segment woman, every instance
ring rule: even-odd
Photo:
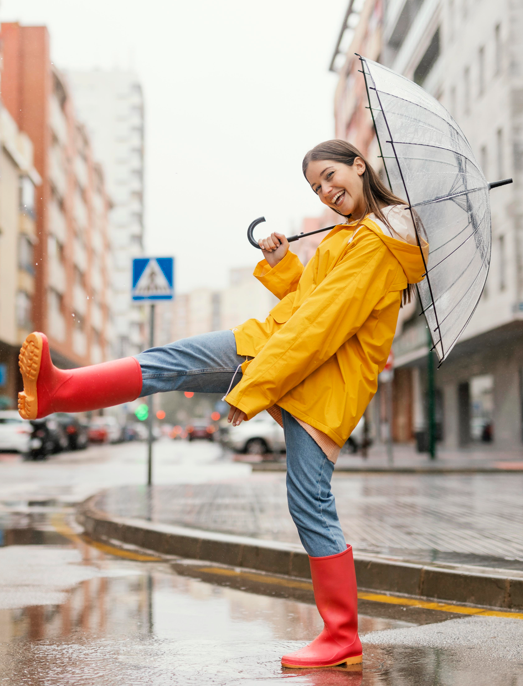
[[[60,411],[88,411],[121,403],[154,393],[172,390],[222,392],[231,407],[228,419],[235,426],[266,409],[283,424],[287,448],[287,485],[289,509],[309,557],[316,603],[326,627],[310,645],[282,658],[283,666],[305,668],[360,663],[363,655],[357,629],[357,593],[352,550],[345,542],[330,486],[335,460],[377,389],[378,374],[383,370],[391,347],[402,297],[408,296],[408,287],[423,278],[424,265],[410,213],[401,199],[389,192],[356,148],[342,140],[322,142],[305,156],[302,169],[310,186],[323,203],[350,221],[334,227],[322,242],[305,270],[283,235],[275,233],[260,242],[264,257],[253,273],[280,300],[263,323],[253,319],[230,331],[209,333],[145,351],[133,357],[74,370],[60,371],[52,365],[45,335],[33,332],[25,341],[19,359],[25,387],[19,398],[20,415],[29,419]]]

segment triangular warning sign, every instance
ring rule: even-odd
[[[140,277],[133,291],[133,296],[139,296],[146,297],[168,295],[172,295],[172,288],[169,284],[165,276],[156,259],[152,258],[148,263],[144,271]]]

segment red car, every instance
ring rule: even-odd
[[[216,428],[212,423],[204,420],[194,420],[192,423],[186,426],[186,434],[189,441],[197,439],[204,439],[212,441]]]

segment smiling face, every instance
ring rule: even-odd
[[[323,203],[345,217],[352,215],[353,219],[358,219],[364,215],[366,208],[366,204],[363,192],[363,180],[362,176],[366,168],[365,163],[360,157],[356,157],[352,166],[330,160],[321,160],[311,161],[308,166],[305,175],[311,187]]]

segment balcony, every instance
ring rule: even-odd
[[[91,273],[91,285],[94,291],[99,294],[103,292],[103,283],[102,274],[99,268],[95,267]]]
[[[85,247],[83,243],[76,238],[74,240],[74,244],[73,259],[75,264],[83,274],[87,271],[87,252]]]
[[[83,189],[86,189],[88,182],[88,174],[87,165],[85,159],[81,155],[77,155],[75,161],[75,171],[77,180],[80,185]]]
[[[49,207],[49,232],[56,237],[59,242],[63,245],[66,243],[67,227],[66,219],[64,214],[55,200],[51,200]]]
[[[91,313],[91,324],[94,329],[100,333],[103,327],[103,316],[102,309],[99,304],[95,303],[92,308]]]
[[[87,348],[87,343],[85,334],[80,328],[75,328],[73,332],[73,349],[76,354],[82,357],[86,356]]]
[[[78,315],[84,316],[87,310],[87,295],[85,291],[82,287],[75,283],[73,290],[73,307],[75,311]]]
[[[54,95],[51,99],[51,128],[62,145],[66,145],[68,137],[67,126],[67,122],[64,114],[56,97]]]
[[[62,199],[66,196],[67,180],[65,161],[61,149],[54,145],[52,145],[50,153],[50,178],[53,185],[59,195]]]
[[[61,262],[55,257],[50,259],[49,268],[49,286],[62,295],[66,292],[66,277],[65,268],[62,262]]]
[[[74,204],[74,216],[77,227],[77,230],[81,232],[87,229],[88,223],[88,215],[86,206],[82,196],[78,191],[75,195]]]

